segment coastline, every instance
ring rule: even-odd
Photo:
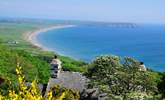
[[[27,32],[24,34],[23,33],[23,37],[28,43],[29,41],[32,45],[37,47],[43,50],[44,51],[54,51],[46,47],[37,41],[37,36],[41,33],[42,33],[52,30],[56,29],[60,29],[74,27],[77,25],[55,25],[57,26],[53,26],[45,28],[41,28],[35,31]]]

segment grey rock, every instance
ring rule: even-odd
[[[48,92],[50,89],[50,88],[56,85],[60,85],[60,86],[68,88],[82,92],[85,87],[87,84],[88,79],[80,73],[76,72],[74,72],[62,71],[59,76],[58,78],[50,78],[48,83],[47,90]]]

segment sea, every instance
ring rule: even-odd
[[[108,23],[104,24],[98,23],[90,23],[86,24],[82,23],[84,24],[78,24],[74,27],[65,28],[50,30],[46,32],[41,33],[37,36],[37,40],[39,43],[53,51],[62,55],[68,56],[76,59],[81,60],[88,62],[92,62],[97,56],[104,55],[114,55],[122,57],[132,57],[140,61],[144,62],[144,63],[147,67],[156,71],[159,71],[164,72],[165,70],[165,25],[161,24],[146,24],[124,23]]]

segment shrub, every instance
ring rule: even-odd
[[[89,78],[91,79],[91,83],[93,86],[102,87],[100,88],[102,91],[103,92],[107,92],[114,95],[119,96],[123,96],[128,93],[139,92],[141,93],[142,92],[153,95],[157,93],[158,91],[157,86],[157,82],[155,81],[159,80],[159,75],[155,73],[148,71],[140,71],[139,69],[140,64],[138,61],[131,58],[127,57],[122,60],[119,57],[115,56],[110,56],[106,55],[108,56],[102,56],[98,57],[90,64],[87,72],[85,75]],[[105,87],[106,85],[106,88],[101,88],[103,87]]]

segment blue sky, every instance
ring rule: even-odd
[[[38,18],[45,18],[56,19],[75,20],[86,20],[97,21],[118,22],[129,22],[150,23],[165,23],[165,0],[0,0],[0,16],[3,17],[7,16],[8,17],[17,17]]]

